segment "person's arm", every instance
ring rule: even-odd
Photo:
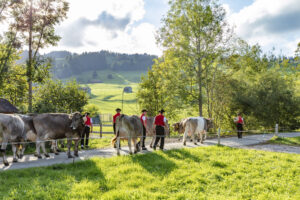
[[[167,121],[166,117],[164,117],[164,128],[166,128],[166,125]]]

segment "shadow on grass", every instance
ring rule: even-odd
[[[168,151],[164,151],[164,155],[165,153],[168,157],[180,160],[189,159],[195,162],[200,162],[202,161],[200,157],[193,155],[187,150],[185,149],[175,149],[177,150]]]
[[[150,173],[154,175],[159,176],[161,177],[166,175],[173,171],[177,166],[174,162],[157,153],[147,153],[149,154],[144,154],[132,156],[131,158],[133,162],[137,163],[145,169]]]

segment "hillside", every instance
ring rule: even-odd
[[[55,51],[42,55],[45,57],[51,58],[53,66],[51,70],[54,78],[63,79],[63,80],[67,79],[74,78],[80,83],[112,83],[125,84],[129,82],[139,82],[141,74],[146,72],[153,65],[153,59],[157,57],[153,55],[143,54],[127,54],[115,53],[107,51],[93,52],[87,52],[80,54],[73,53],[66,51]],[[21,59],[17,63],[25,63],[27,56],[28,52],[24,51],[21,55]]]

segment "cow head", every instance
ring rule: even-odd
[[[213,119],[207,118],[205,118],[205,119],[207,126],[207,130],[211,129],[209,128],[214,128],[214,126]]]
[[[179,122],[175,123],[172,125],[175,132],[182,133],[183,133],[183,126],[182,122]]]
[[[70,127],[74,130],[79,129],[81,127],[83,127],[84,123],[83,117],[79,112],[75,112],[77,113],[74,113],[70,115],[71,123]]]

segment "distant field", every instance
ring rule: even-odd
[[[213,146],[215,147],[202,147],[191,149],[174,150],[129,156],[123,156],[108,158],[95,158],[67,165],[60,164],[48,167],[40,167],[28,169],[0,172],[0,193],[1,199],[41,199],[45,200],[62,199],[105,199],[109,200],[116,199],[122,200],[137,199],[151,199],[155,200],[170,199],[216,199],[221,200],[251,199],[264,200],[268,199],[277,200],[300,199],[299,183],[300,173],[300,157],[295,154],[290,154],[248,150]]]
[[[115,109],[118,108],[122,108],[122,96],[123,88],[128,86],[132,87],[133,93],[124,93],[124,98],[123,113],[128,114],[139,114],[139,111],[137,102],[136,95],[138,84],[136,83],[132,83],[124,85],[120,84],[96,83],[98,84],[86,84],[83,86],[87,86],[91,88],[92,97],[93,98],[89,99],[89,104],[93,104],[97,105],[100,109],[100,113],[115,113]]]
[[[140,81],[141,75],[147,73],[144,71],[119,71],[117,72],[109,70],[100,70],[96,71],[97,76],[95,78],[93,75],[94,71],[90,71],[83,73],[82,74],[70,77],[67,79],[75,79],[80,83],[85,83],[83,84],[90,83],[101,83],[122,84],[139,83]]]

